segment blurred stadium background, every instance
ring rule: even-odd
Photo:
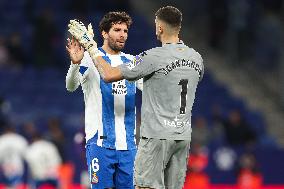
[[[30,142],[34,131],[40,133],[47,140],[55,144],[63,161],[58,172],[60,188],[88,188],[88,180],[84,148],[84,104],[81,90],[69,94],[65,88],[65,76],[70,63],[65,48],[68,20],[77,18],[86,23],[92,22],[98,43],[102,42],[97,28],[99,20],[106,12],[120,10],[128,12],[132,16],[134,23],[129,32],[129,37],[124,53],[137,54],[147,49],[160,45],[156,40],[154,24],[154,14],[159,7],[166,5],[174,5],[183,12],[183,26],[181,36],[185,43],[194,48],[203,56],[206,70],[204,78],[200,84],[193,109],[193,130],[188,172],[184,188],[197,189],[223,189],[238,188],[243,189],[284,188],[284,51],[284,10],[283,0],[142,0],[105,0],[101,1],[83,0],[0,0],[0,134],[1,138],[9,125]],[[33,179],[29,170],[25,164],[23,184],[17,188],[25,188]],[[0,188],[5,188],[6,179],[3,172],[0,168]],[[141,106],[141,93],[137,97],[137,105]],[[0,164],[3,168],[4,162],[0,159]]]

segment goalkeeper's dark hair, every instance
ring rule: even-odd
[[[125,12],[109,12],[103,17],[99,24],[99,26],[100,32],[104,31],[108,33],[113,24],[122,23],[126,23],[128,30],[131,24],[132,24],[132,20],[130,16]]]
[[[169,25],[170,27],[180,29],[182,20],[182,13],[176,8],[172,6],[167,6],[159,9],[155,14],[155,15],[159,20],[163,21]]]

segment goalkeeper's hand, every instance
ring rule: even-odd
[[[69,29],[68,30],[71,35],[75,37],[84,48],[88,51],[91,56],[92,57],[96,57],[100,54],[97,48],[97,44],[93,39],[94,35],[93,31],[92,26],[91,24],[88,25],[88,29],[85,27],[83,23],[78,20],[70,20],[70,22],[68,25]]]

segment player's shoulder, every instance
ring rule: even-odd
[[[19,141],[19,143],[23,144],[27,144],[27,142],[26,138],[25,138],[21,135],[16,133],[15,132],[13,138],[14,136],[15,140]]]
[[[163,54],[166,53],[166,49],[162,47],[154,47],[156,48],[152,48],[148,50],[144,51],[138,55],[142,56],[140,57],[146,56],[157,57],[165,55]]]
[[[16,141],[17,144],[18,142],[22,144],[23,143],[27,143],[27,141],[24,137],[19,134],[15,133],[8,133],[4,135],[3,135],[7,140],[11,139],[10,140]]]
[[[93,61],[90,55],[86,50],[84,53],[83,59],[81,61],[80,67],[88,67],[86,68],[93,67],[90,65],[93,65]]]
[[[134,56],[134,55],[129,54],[122,52],[121,51],[121,56],[126,58],[130,60],[133,60]]]
[[[187,46],[190,54],[194,57],[201,60],[202,62],[203,60],[203,59],[200,53],[198,52],[193,48]]]
[[[51,144],[49,144],[51,143],[45,140],[39,140],[33,143],[34,148],[42,149],[44,146],[44,149],[48,148]]]

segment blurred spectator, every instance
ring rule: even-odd
[[[66,144],[66,142],[64,134],[62,130],[61,125],[59,118],[50,118],[48,121],[48,131],[46,132],[44,137],[48,140],[54,143],[58,150],[62,160],[63,160],[64,163],[66,159],[65,157],[64,148]]]
[[[218,104],[214,104],[211,109],[212,115],[211,119],[212,121],[212,127],[210,129],[210,136],[211,138],[210,143],[217,144],[223,144],[225,140],[225,133],[223,125],[221,121],[221,106]]]
[[[279,68],[281,57],[281,53],[283,53],[283,43],[284,37],[283,39],[284,33],[283,22],[280,18],[278,13],[281,9],[281,6],[277,7],[274,3],[278,1],[264,1],[263,10],[263,15],[259,18],[259,22],[256,31],[255,55],[255,62],[258,67],[266,71],[268,69],[271,71]]]
[[[213,0],[209,0],[208,2],[209,22],[210,31],[209,36],[209,45],[214,48],[218,49],[222,48],[226,34],[228,22],[228,7],[227,0],[219,0],[217,1]]]
[[[34,49],[35,65],[40,66],[44,66],[54,64],[56,65],[58,62],[54,52],[56,48],[56,46],[58,42],[58,32],[53,19],[53,14],[51,10],[47,9],[45,9],[36,19],[34,23],[35,27],[34,38]]]
[[[20,34],[17,32],[15,32],[11,34],[7,42],[7,47],[9,51],[9,55],[11,56],[11,60],[13,63],[14,64],[18,65],[22,65],[27,62],[26,61],[25,55],[22,48],[23,48],[21,42],[22,44],[22,40]]]
[[[208,175],[204,172],[198,172],[192,171],[187,174],[186,177],[183,189],[210,189],[210,179]]]
[[[74,138],[75,152],[79,155],[77,156],[81,159],[79,160],[84,162],[86,161],[85,154],[85,137],[84,128],[82,128],[75,134]]]
[[[74,150],[76,157],[75,155],[76,160],[75,161],[76,171],[74,177],[75,175],[75,179],[74,182],[76,183],[80,183],[85,186],[88,187],[90,186],[89,177],[89,175],[87,171],[88,169],[86,159],[85,139],[85,136],[84,127],[81,127],[76,133],[74,137]]]
[[[249,2],[249,0],[230,0],[228,8],[229,8],[229,15],[227,36],[225,36],[227,39],[226,47],[227,47],[226,53],[231,63],[233,63],[239,65],[242,63],[245,57],[249,52],[248,49],[248,44],[250,44],[250,42],[247,30],[248,28],[248,19],[250,7]]]
[[[192,143],[189,157],[188,162],[188,167],[189,171],[199,172],[203,172],[207,166],[208,164],[208,151],[207,147],[205,147],[197,143]]]
[[[0,36],[0,68],[10,64],[9,59],[10,61],[8,50],[6,46],[6,44],[4,38],[5,37]]]
[[[8,116],[10,109],[10,105],[4,98],[0,96],[0,132],[1,134],[1,130],[5,127],[4,126],[8,120]]]
[[[228,144],[233,145],[250,145],[255,143],[256,141],[256,135],[248,124],[244,119],[238,109],[235,109],[230,112],[229,111],[229,115],[228,119],[223,119],[221,116],[215,117],[215,120],[219,120],[219,122],[223,125],[225,133],[226,141],[227,139]]]
[[[201,116],[198,116],[194,121],[192,125],[192,143],[197,143],[203,146],[207,146],[210,138],[210,134],[208,129],[207,122],[205,118]]]
[[[4,127],[4,132],[0,137],[0,173],[2,173],[4,177],[4,181],[6,185],[11,187],[15,187],[21,184],[22,184],[23,180],[24,170],[24,163],[23,159],[24,157],[24,153],[28,145],[28,144],[25,138],[15,132],[14,128],[10,125],[8,123],[4,124],[2,123],[1,127]]]
[[[256,160],[254,155],[250,153],[246,153],[242,155],[239,160],[238,177],[237,181],[238,189],[259,189],[262,187],[263,179],[261,174],[257,166]]]
[[[188,162],[188,171],[185,182],[184,187],[184,189],[209,189],[210,181],[209,177],[204,171],[208,164],[208,152],[207,148],[202,147],[198,144],[192,144],[191,147],[191,151]]]
[[[234,110],[230,112],[229,116],[229,120],[225,121],[224,123],[227,140],[228,140],[229,144],[233,145],[237,145],[242,144],[246,145],[254,143],[256,140],[256,135],[248,124],[243,118],[239,110]]]
[[[74,173],[78,171],[78,169],[75,169],[74,165],[72,164],[74,163],[63,163],[65,164],[61,164],[59,168],[59,175],[60,189],[69,189],[71,188],[73,183]]]
[[[216,165],[217,168],[222,171],[229,171],[233,170],[236,160],[237,154],[236,156],[236,152],[232,149],[228,147],[220,147],[215,151],[213,155],[214,161]]]
[[[37,133],[36,132],[32,138],[32,142],[26,151],[25,156],[35,187],[38,188],[44,185],[50,185],[54,187],[58,187],[59,167],[62,162],[58,151],[55,145],[52,143],[44,139]]]
[[[32,138],[35,134],[37,132],[35,127],[34,122],[30,121],[29,121],[25,123],[20,127],[20,132],[30,143],[32,140]]]

